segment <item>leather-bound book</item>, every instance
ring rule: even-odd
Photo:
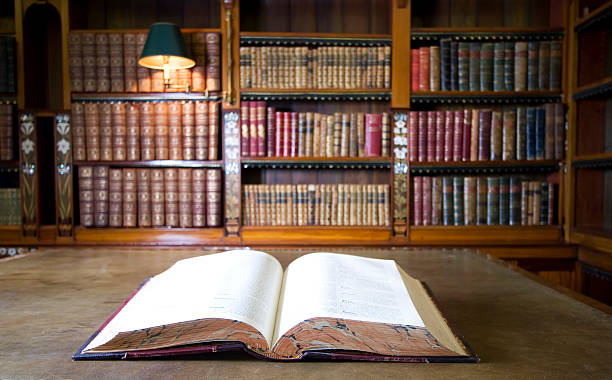
[[[469,91],[480,91],[480,56],[481,44],[476,42],[469,43]]]
[[[327,115],[326,127],[326,141],[325,143],[326,157],[333,157],[335,148],[335,115]],[[364,138],[364,155],[365,153],[365,136]],[[364,128],[364,135],[365,133],[365,127]],[[365,121],[364,124],[365,125]]]
[[[155,160],[165,160],[169,159],[168,122],[168,103],[164,102],[154,103],[154,120],[155,142]]]
[[[358,157],[358,137],[357,116],[356,112],[349,115],[349,157]],[[381,119],[381,140],[382,138],[382,117]],[[308,120],[307,123],[308,125]]]
[[[417,159],[419,162],[423,162],[427,161],[427,134],[428,116],[427,111],[418,111],[418,118],[417,147]]]
[[[382,114],[365,114],[365,153],[366,157],[372,157],[381,155],[381,147],[382,125]]]
[[[475,225],[477,218],[477,194],[476,177],[464,177],[464,225]]]
[[[539,45],[538,68],[538,90],[549,90],[550,86],[550,68],[551,46],[551,41],[541,41]]]
[[[251,189],[253,185],[242,185],[242,222],[244,226],[248,226],[253,225],[252,217],[251,212],[251,208],[249,207],[251,200]],[[240,88],[246,88],[242,84]],[[242,72],[242,62],[241,64],[241,74]]]
[[[502,160],[507,161],[516,159],[516,109],[512,108],[513,109],[508,108],[503,111],[503,129],[502,144],[503,148],[502,153]]]
[[[192,221],[193,227],[205,227],[207,222],[206,215],[206,206],[207,208],[206,197],[206,169],[192,169],[192,182],[191,186],[192,196]]]
[[[334,119],[333,126],[334,126],[333,131],[333,157],[339,157],[341,154],[342,127],[342,114],[337,112],[333,114]]]
[[[86,149],[86,156],[88,161],[100,161],[100,133],[99,112],[97,103],[87,103],[84,105],[85,121]]]
[[[480,59],[480,91],[493,91],[494,51],[494,47],[493,43],[486,42],[481,44]]]
[[[207,172],[207,194],[206,192],[207,200],[207,227],[217,227],[221,225],[222,211],[222,204],[221,199],[222,195],[221,174],[221,170],[215,169],[209,169]]]
[[[219,158],[218,143],[219,145],[219,121],[220,117],[219,112],[219,103],[215,101],[210,101],[212,102],[208,102],[209,118],[209,126],[208,157],[209,160],[218,160]]]
[[[562,68],[562,40],[554,40],[550,42],[550,55],[549,80],[549,90],[560,91],[562,82],[561,78]]]
[[[136,168],[124,168],[123,170],[123,227],[136,227],[138,220],[138,203],[137,180]]]
[[[165,81],[163,75],[163,71],[159,70],[150,70],[150,86],[151,92],[160,93],[165,91]],[[172,81],[172,74],[173,70],[171,70],[170,77],[170,81]]]
[[[525,91],[527,88],[527,73],[528,69],[527,60],[527,42],[518,41],[515,42],[514,57],[514,91]]]
[[[14,155],[13,148],[14,139],[13,138],[13,105],[9,104],[0,104],[0,160],[12,160]],[[83,135],[82,141],[84,146],[85,140]],[[0,37],[0,44],[2,43],[2,39]],[[72,122],[74,129],[74,118]],[[83,115],[81,113],[81,120]],[[83,146],[83,152],[85,151]],[[82,131],[84,134],[84,129]]]
[[[503,125],[503,115],[501,110],[497,109],[492,112],[491,130],[490,143],[490,160],[497,161],[502,160],[502,147]]]
[[[526,154],[527,144],[527,108],[523,106],[518,106],[516,112],[516,160],[525,160],[527,156]]]
[[[123,173],[120,169],[112,168],[108,170],[108,225],[111,227],[121,227],[123,224]]]
[[[487,225],[497,225],[499,222],[499,177],[487,177]]]
[[[491,134],[492,110],[481,110],[479,113],[479,142],[478,161],[484,161],[489,160],[490,156],[490,138]]]
[[[314,197],[314,205],[313,203],[314,211],[314,216],[313,225],[322,225],[321,214],[322,187],[322,185],[313,185],[315,194]],[[275,189],[276,195],[276,204],[275,208],[279,211],[281,210],[282,199],[280,198],[280,194],[278,191],[281,185],[273,185]],[[282,221],[280,217],[280,212],[277,213],[276,225],[282,225]]]
[[[429,64],[430,70],[430,78],[429,76],[430,81],[429,90],[432,91],[440,91],[441,86],[440,69],[440,46],[432,46],[428,49],[430,49],[430,60]]]
[[[470,91],[470,44],[466,42],[458,42],[458,91]]]
[[[140,138],[141,160],[145,161],[154,160],[156,155],[156,138],[155,117],[155,113],[154,104],[150,102],[144,102],[139,105]]]
[[[257,127],[256,136],[256,142],[257,156],[262,157],[266,155],[266,101],[256,101],[256,129]]]
[[[532,181],[533,185],[533,212],[532,225],[540,225],[541,212],[542,192],[542,183],[539,181]]]
[[[529,225],[529,196],[530,194],[529,181],[521,181],[520,185],[521,187],[521,206],[520,210],[521,215],[520,224],[523,225]]]
[[[87,152],[85,114],[85,105],[82,103],[71,103],[71,122],[73,131],[72,135],[73,145],[73,159],[76,161],[82,161],[87,160]],[[11,111],[10,115],[12,115]]]
[[[94,225],[97,227],[103,227],[108,226],[109,206],[108,200],[109,200],[109,187],[108,166],[94,166],[93,169],[94,213]]]
[[[304,112],[299,112],[297,118],[298,116],[298,125],[297,148],[297,157],[304,157],[305,155],[306,121],[306,116]]]
[[[408,118],[409,116],[408,131],[408,137],[409,157],[409,161],[413,162],[417,161],[418,157],[419,118],[419,111],[409,111]]]
[[[220,64],[221,60],[220,55],[220,33],[207,33],[206,36],[206,89],[209,91],[221,91],[221,83],[220,79],[221,75],[221,69]]]
[[[430,51],[429,47],[420,47],[419,50],[419,91],[430,91]]]
[[[140,137],[139,114],[139,107],[134,103],[125,103],[126,117],[126,159],[129,161],[136,161],[140,160]]]
[[[179,213],[178,190],[178,168],[164,168],[164,190],[165,212],[165,225],[168,227],[179,227]]]
[[[75,33],[68,33],[68,57],[69,69],[70,87],[72,92],[84,92],[83,54],[81,40],[81,34]]]
[[[340,152],[340,156],[345,157],[349,156],[349,149],[350,127],[350,115],[346,113],[341,113],[341,137]],[[379,135],[380,137],[380,119],[378,125]],[[368,134],[367,129],[368,129],[366,125],[366,135]]]
[[[83,33],[81,36],[82,56],[83,74],[83,92],[97,92],[97,81],[96,46],[95,42],[96,38],[94,33]]]
[[[515,42],[504,42],[504,91],[515,91]]]
[[[459,67],[458,62],[458,41],[451,41],[450,44],[450,84],[449,91],[458,91],[459,87],[458,86],[458,71]]]
[[[94,198],[93,175],[93,170],[92,166],[87,166],[83,165],[78,167],[79,211],[80,225],[87,227],[90,227],[94,225]]]
[[[528,194],[527,203],[527,225],[534,225],[534,208],[535,186],[535,182],[533,181],[528,181],[528,189],[527,196]]]
[[[109,35],[106,33],[97,33],[95,36],[95,46],[96,68],[96,92],[109,92],[111,88],[110,85],[110,60],[109,39]]]
[[[129,92],[133,93],[138,91],[137,63],[139,56],[137,52],[136,35],[133,33],[122,33],[123,41],[123,63],[124,85],[125,92]]]
[[[275,157],[280,157],[284,155],[283,150],[285,142],[284,129],[284,112],[280,112],[276,111],[274,120],[275,122],[275,134],[274,153],[271,155]],[[244,139],[240,141],[244,143]],[[320,148],[324,149],[324,145]],[[246,145],[248,146],[248,142]]]
[[[423,176],[422,179],[422,225],[432,225],[432,177],[428,176]]]
[[[488,195],[487,186],[487,178],[482,176],[476,178],[476,225],[487,225],[487,193]]]
[[[511,176],[509,180],[509,225],[516,226],[521,224],[521,182],[519,177],[515,176]]]
[[[391,141],[391,127],[390,114],[386,112],[382,112],[382,125],[381,148],[381,155],[384,157],[390,157],[391,153],[390,154],[391,148],[390,149]],[[358,124],[358,130],[360,130],[359,126],[360,122],[364,118],[359,117],[360,114],[358,114],[358,121],[357,126]]]
[[[205,74],[206,70],[206,34],[203,32],[196,32],[191,34],[191,51],[196,63],[192,70],[192,91],[197,92],[203,92],[206,88],[206,78]],[[244,73],[245,66],[243,60],[244,59],[243,54],[246,48],[240,48],[241,53],[240,72],[241,83],[240,88],[245,88],[248,86],[243,85],[243,81],[246,81],[246,77]]]
[[[450,48],[451,40],[446,38],[440,40],[440,44],[439,48],[440,54],[439,60],[440,76],[440,86],[439,90],[445,91],[449,91],[451,89],[450,86],[451,81],[450,78],[450,69],[451,65],[450,54]]]
[[[204,101],[195,101],[195,160],[207,160],[209,156],[209,121],[208,102]]]
[[[127,160],[127,124],[125,103],[121,102],[111,103],[111,114],[112,136],[112,159],[116,161],[122,161]]]
[[[419,49],[411,49],[411,89],[414,93],[414,91],[420,91],[420,85],[419,87],[420,79],[420,53]]]
[[[137,177],[137,188],[138,220],[138,227],[151,227],[152,223],[151,187],[151,169],[145,168],[138,168],[136,173]]]
[[[123,35],[120,33],[110,33],[108,36],[109,43],[110,75],[110,92],[124,92],[124,78],[123,74],[124,72],[123,49]]]
[[[136,69],[137,81],[138,92],[152,92],[152,86],[150,73],[150,69],[139,65],[136,62]],[[136,33],[136,55],[138,58],[141,54],[147,38],[147,33]]]
[[[471,110],[471,123],[470,142],[470,146],[469,161],[478,161],[479,144],[480,118],[479,110],[475,108]]]
[[[425,161],[435,161],[436,149],[437,144],[436,137],[436,111],[426,111],[427,118],[426,137],[426,156]]]
[[[282,120],[282,126],[281,124],[282,132],[282,145],[280,148],[280,156],[286,157],[290,156],[291,150],[291,114],[288,112],[282,112],[282,118],[277,118],[277,120]]]
[[[307,225],[315,225],[315,207],[316,192],[314,184],[305,185],[307,188],[307,210],[306,217]],[[350,207],[352,219],[354,223],[355,214],[354,209],[352,202]],[[271,210],[276,210],[276,206],[272,200],[270,202]],[[276,216],[274,214],[271,218],[271,221],[275,220]],[[275,222],[270,224],[275,225]]]
[[[499,178],[499,225],[509,225],[510,217],[510,177],[504,176]]]
[[[305,112],[305,122],[304,145],[304,152],[305,156],[309,157],[313,157],[313,149],[314,127],[314,114],[311,112]],[[349,138],[350,141],[350,135]]]
[[[470,157],[471,143],[471,135],[472,129],[471,125],[472,121],[472,114],[471,109],[465,109],[462,111],[463,115],[463,123],[461,160],[464,161],[468,161]]]
[[[423,176],[414,176],[413,179],[413,200],[412,205],[413,225],[418,226],[423,224]]]
[[[151,197],[151,207],[152,227],[160,227],[165,225],[165,192],[164,173],[164,169],[151,169],[150,175]]]
[[[447,162],[454,160],[453,159],[454,150],[453,152],[454,144],[455,122],[454,111],[446,110],[445,113],[445,127],[444,150],[444,161]]]
[[[442,183],[442,177],[432,177],[432,193],[431,197],[432,201],[431,222],[432,225],[440,225],[442,220],[442,200],[443,196],[442,191],[443,190]]]
[[[183,228],[189,228],[193,226],[193,221],[192,208],[193,204],[192,191],[192,168],[178,168],[178,196],[179,218],[179,226]]]
[[[540,218],[535,223],[541,225],[546,225],[548,222],[548,211],[549,183],[544,181],[545,182],[541,182],[541,191],[540,214]]]
[[[554,106],[554,159],[559,160],[564,159],[565,133],[565,118],[564,107],[562,103],[555,103]]]
[[[553,183],[549,183],[548,186],[548,205],[547,209],[548,213],[547,218],[547,223],[548,225],[552,225],[556,224],[555,221],[555,200],[556,202],[555,193],[555,186]]]
[[[544,150],[543,159],[550,160],[554,159],[555,150],[554,146],[555,142],[555,125],[554,104],[550,103],[544,105],[545,120],[544,121]]]
[[[453,177],[446,176],[442,178],[442,188],[443,186],[442,195],[442,224],[446,226],[453,225],[454,220],[453,197]]]
[[[538,65],[539,45],[539,41],[529,41],[527,45],[527,90],[531,91],[538,90]]]
[[[182,104],[182,118],[181,122],[182,130],[182,160],[195,160],[195,106],[194,102],[188,101]]]
[[[536,115],[535,122],[535,159],[539,160],[544,159],[545,141],[545,112],[544,108],[537,108],[535,111]]]
[[[504,78],[505,70],[504,72],[505,60],[505,42],[495,42],[493,45],[493,91],[506,91]]]
[[[111,161],[113,158],[113,154],[112,150],[113,146],[112,129],[112,108],[110,103],[106,102],[103,102],[98,105],[99,117],[100,145],[100,160],[105,161]]]
[[[453,161],[457,162],[462,160],[463,154],[463,139],[464,117],[463,110],[455,110],[454,113],[454,117],[453,150]]]
[[[248,103],[248,107],[249,105],[248,111],[249,135],[248,133],[249,145],[249,149],[250,157],[256,157],[258,152],[257,145],[257,101],[253,101]]]
[[[444,154],[445,132],[445,112],[440,110],[435,111],[436,125],[435,141],[436,141],[434,161],[441,162],[444,160]]]
[[[294,157],[298,157],[298,113],[294,112],[290,112],[289,129],[290,130],[289,134],[291,138],[289,142],[289,156]],[[338,129],[338,138],[337,142],[338,146],[338,155],[339,157],[340,139],[340,133],[341,129],[340,124],[340,119],[338,116],[338,121],[337,125]],[[335,145],[336,143],[335,135],[334,138],[334,151],[336,147]]]
[[[181,125],[182,111],[181,103],[177,101],[167,102],[168,106],[168,159],[173,160],[182,160],[182,129]]]
[[[266,136],[267,154],[263,154],[269,157],[275,156],[276,146],[276,111],[274,107],[267,107],[266,128],[267,131]]]
[[[464,177],[454,176],[456,177],[452,177],[453,181],[453,225],[463,225],[465,216],[464,213]]]

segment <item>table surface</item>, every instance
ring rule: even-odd
[[[190,360],[104,361],[72,361],[71,356],[143,280],[166,269],[177,260],[212,252],[200,250],[94,249],[70,249],[41,250],[7,261],[0,261],[0,378],[231,378],[379,378],[399,377],[456,379],[467,378],[612,378],[612,315],[595,309],[528,278],[471,250],[387,249],[358,249],[333,251],[395,260],[411,275],[427,283],[447,316],[481,360],[478,364],[437,364],[338,362],[273,362],[258,360],[244,354],[209,355]],[[265,250],[276,256],[284,267],[308,250]]]

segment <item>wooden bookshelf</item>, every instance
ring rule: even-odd
[[[473,161],[451,162],[410,162],[410,170],[412,174],[422,174],[433,173],[437,174],[448,173],[460,173],[464,174],[483,173],[514,173],[537,172],[549,172],[561,169],[562,161],[556,160],[515,160],[513,161]]]
[[[245,244],[255,244],[274,245],[278,243],[279,235],[282,236],[283,244],[294,245],[301,245],[305,246],[312,245],[373,245],[388,244],[391,236],[391,227],[354,227],[332,226],[243,226],[241,230],[241,241]]]
[[[179,160],[178,160],[153,160],[149,161],[75,161],[73,165],[82,166],[86,165],[91,166],[106,166],[117,167],[140,168],[221,168],[223,165],[223,161],[216,160],[214,161]]]
[[[249,168],[290,168],[313,169],[366,169],[370,168],[375,169],[390,169],[391,161],[389,157],[251,157],[241,159],[242,166],[246,169]]]
[[[607,232],[602,230],[598,230],[590,228],[585,228],[573,227],[570,233],[570,239],[572,243],[587,247],[596,250],[604,252],[612,253],[612,232]]]
[[[593,98],[598,97],[609,96],[612,92],[612,76],[609,76],[603,79],[580,87],[576,89],[573,95],[573,100],[581,100]]]
[[[490,104],[514,104],[518,103],[525,104],[539,104],[557,102],[561,101],[563,95],[558,91],[488,91],[484,92],[466,91],[412,91],[410,98],[412,103],[420,105],[423,104],[454,104],[458,103],[465,104],[479,103]]]
[[[391,98],[391,89],[372,89],[368,88],[358,89],[280,89],[258,88],[240,89],[240,98],[243,100],[295,100],[318,101],[389,101]]]
[[[210,245],[219,245],[224,244],[224,228],[192,228],[188,229],[178,228],[87,228],[80,226],[76,226],[74,233],[74,243],[81,245],[118,245],[127,246],[132,245],[139,246],[143,245],[148,246],[187,246]]]
[[[122,101],[126,102],[149,101],[204,101],[219,100],[221,96],[220,92],[200,93],[193,92],[189,93],[181,92],[170,92],[156,93],[152,92],[146,93],[100,93],[88,92],[86,93],[72,93],[72,100],[79,102],[117,102]]]
[[[540,245],[560,243],[562,237],[561,228],[558,226],[410,226],[410,240],[411,244],[422,245],[481,245],[493,244],[514,245]]]
[[[324,46],[335,45],[365,46],[380,45],[391,45],[391,35],[387,34],[344,33],[307,33],[285,32],[240,32],[240,45],[247,45],[320,45]]]
[[[423,41],[435,41],[444,38],[448,38],[460,41],[472,41],[476,40],[481,42],[494,41],[537,40],[561,39],[564,35],[564,28],[530,27],[517,28],[509,27],[498,27],[494,28],[486,27],[460,27],[456,28],[448,27],[422,27],[420,28],[413,28],[411,32],[411,39],[416,42]]]
[[[83,33],[92,33],[94,34],[99,33],[114,34],[137,33],[148,33],[149,29],[135,28],[109,28],[107,29],[71,29],[70,32],[82,34]],[[181,32],[186,34],[199,32],[212,33],[220,33],[222,32],[221,28],[181,28]]]
[[[605,26],[607,21],[608,23],[612,14],[612,1],[609,1],[592,11],[587,15],[583,17],[577,19],[574,23],[574,31],[581,33],[599,26]]]

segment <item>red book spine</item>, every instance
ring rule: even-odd
[[[123,171],[123,227],[136,227],[138,218],[137,193],[137,189],[136,168],[124,168]]]
[[[284,139],[283,137],[284,133],[284,112],[275,112],[275,139],[274,156],[279,157],[283,155]]]
[[[448,162],[453,160],[453,148],[454,126],[454,112],[446,110],[445,113],[445,128],[444,151],[444,161]]]
[[[423,225],[423,196],[422,181],[423,177],[418,176],[413,178],[413,188],[414,192],[413,199],[413,218],[414,216],[413,224],[416,226]]]
[[[419,91],[419,87],[420,77],[419,70],[420,60],[419,49],[411,49],[411,91]]]
[[[382,114],[365,114],[365,149],[366,157],[380,156],[381,152],[382,121]]]
[[[165,218],[166,226],[171,227],[178,227],[179,223],[179,215],[178,192],[178,172],[177,168],[166,168],[164,171],[164,182]]]
[[[258,156],[262,157],[266,155],[266,101],[258,101],[257,104],[257,157]]]
[[[429,47],[421,47],[419,50],[419,91],[430,91],[430,56]]]
[[[480,112],[479,118],[479,142],[478,157],[479,161],[489,160],[490,152],[490,138],[491,128],[492,110],[485,110]]]
[[[249,147],[250,157],[253,157],[257,156],[257,102],[254,101],[249,103]]]
[[[286,157],[290,156],[290,147],[292,139],[291,132],[291,114],[288,112],[283,112],[283,144],[282,157]]]
[[[463,112],[463,128],[462,139],[463,137],[462,146],[462,161],[469,161],[470,152],[471,144],[470,146],[471,140],[471,123],[472,117],[471,109],[465,109]]]
[[[195,104],[192,102],[184,102],[182,106],[182,152],[183,160],[195,160]]]
[[[427,111],[419,111],[418,122],[418,130],[417,134],[418,146],[417,148],[418,152],[418,161],[423,162],[427,160],[427,122],[428,124],[427,115]]]
[[[298,114],[295,112],[291,112],[290,115],[290,157],[296,157],[298,152]]]
[[[409,161],[417,161],[418,153],[418,133],[419,115],[417,111],[409,111],[409,128],[408,132],[409,142]]]
[[[212,227],[221,226],[221,171],[216,169],[209,169],[207,172],[207,186],[206,184],[207,192],[207,226]]]
[[[249,123],[250,119],[250,101],[242,101],[241,104],[241,157],[250,157],[250,142],[249,144],[250,127]]]
[[[440,162],[444,161],[444,153],[445,131],[445,115],[444,111],[435,111],[436,121],[436,136],[435,161]]]
[[[267,107],[267,121],[266,119],[267,126],[267,157],[271,157],[275,155],[276,132],[276,125],[275,116],[276,112],[274,107]]]
[[[209,109],[208,102],[204,101],[196,101],[195,104],[195,160],[207,160],[209,156]]]
[[[210,101],[212,102],[208,102],[208,109],[209,113],[208,118],[209,122],[208,139],[208,160],[218,160],[218,147],[219,125],[219,103],[215,101]]]
[[[206,227],[206,169],[193,169],[192,176],[192,197],[193,227]]]
[[[463,111],[454,111],[455,121],[454,129],[453,146],[453,161],[461,161],[463,152],[463,126],[464,122],[463,117]]]
[[[423,201],[422,208],[422,225],[432,225],[432,177],[424,176],[422,179],[422,193],[423,193],[422,197]]]
[[[179,214],[179,226],[183,228],[188,228],[193,226],[192,203],[192,168],[178,168],[178,192]]]
[[[427,114],[427,158],[426,160],[431,162],[435,160],[436,152],[436,111],[428,111]]]

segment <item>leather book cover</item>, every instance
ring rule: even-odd
[[[133,93],[138,92],[137,62],[139,57],[137,52],[136,35],[133,33],[122,33],[123,41],[123,63],[124,85],[125,92]]]
[[[69,68],[70,88],[72,92],[84,92],[84,83],[83,60],[81,38],[81,34],[77,33],[69,33],[67,38],[68,42],[68,60]]]
[[[555,146],[554,148],[555,140],[555,119],[554,104],[550,103],[544,105],[545,120],[544,121],[544,150],[543,159],[550,160],[554,159],[555,151]]]
[[[458,162],[462,160],[463,154],[463,140],[464,118],[464,114],[463,110],[456,110],[454,113],[453,153],[453,161]]]
[[[418,226],[423,225],[423,176],[414,176],[412,179],[413,185],[412,210],[413,220],[412,218],[413,225]]]
[[[521,210],[521,225],[529,225],[529,210],[530,210],[529,206],[530,188],[529,181],[521,181],[520,185],[521,187]]]
[[[428,111],[418,111],[418,121],[417,144],[417,159],[419,162],[423,162],[427,161],[427,150],[428,146],[427,142],[428,134]]]
[[[561,76],[562,72],[562,53],[563,45],[562,40],[554,40],[550,42],[549,77],[549,90],[557,91],[561,91],[561,86],[562,80]]]
[[[384,65],[383,84],[384,88],[390,89],[391,87],[391,46],[384,46]]]
[[[96,103],[85,103],[84,107],[85,117],[86,150],[87,161],[100,161],[100,126],[98,104]]]
[[[494,51],[494,47],[493,43],[486,42],[481,44],[480,59],[480,91],[493,91]]]
[[[152,85],[150,73],[150,69],[141,66],[136,63],[136,67],[137,81],[138,92],[152,92]],[[147,39],[147,33],[136,33],[136,55],[138,58],[141,54]]]
[[[123,48],[123,35],[120,33],[108,33],[109,44],[110,78],[110,92],[125,92],[124,81],[124,71]]]
[[[365,114],[365,153],[366,157],[373,157],[381,155],[381,147],[382,125],[382,114]]]
[[[430,81],[429,90],[432,91],[440,91],[441,86],[440,69],[440,46],[432,46],[428,49],[430,49],[430,60],[429,64],[430,72],[430,78],[429,76]]]
[[[436,111],[427,111],[426,115],[427,115],[426,140],[426,157],[425,161],[429,161],[430,162],[435,161],[437,141],[436,140]]]
[[[542,192],[542,183],[539,181],[532,181],[533,191],[533,203],[532,208],[533,216],[531,220],[531,225],[540,225],[541,212]]]
[[[382,124],[381,147],[381,155],[384,157],[391,157],[391,127],[390,114],[384,111],[381,116],[382,116]],[[362,114],[358,114],[358,120],[357,124],[358,126],[358,131],[362,129],[359,127],[360,121],[364,119],[360,115]],[[435,125],[434,127],[434,136],[435,134]]]
[[[476,181],[476,177],[464,177],[464,225],[476,225],[477,215],[477,195],[476,197],[477,190]]]
[[[123,190],[122,177],[123,179],[122,169],[118,168],[109,168],[109,227],[121,227],[123,224]]]
[[[265,156],[271,157],[275,156],[276,130],[276,122],[275,118],[276,116],[276,112],[275,107],[267,107],[266,128],[266,134],[265,138],[267,149]]]
[[[109,195],[108,193],[109,189],[108,166],[94,166],[93,169],[94,213],[94,225],[97,227],[103,227],[108,226],[108,220],[109,212],[108,205]]]
[[[432,225],[432,177],[428,176],[423,176],[422,179],[422,225]]]
[[[479,144],[480,118],[480,112],[478,108],[474,108],[470,110],[471,112],[471,123],[470,142],[470,146],[469,161],[473,162],[478,161]]]
[[[527,90],[528,53],[527,50],[528,49],[527,42],[518,41],[515,42],[514,57],[514,91],[523,91]]]
[[[527,157],[527,108],[523,106],[518,106],[516,110],[516,160],[525,160]]]
[[[436,126],[435,143],[436,141],[435,150],[435,157],[434,161],[440,162],[444,161],[445,130],[445,112],[440,110],[436,110],[435,113],[436,122]]]
[[[164,173],[164,169],[151,169],[150,177],[151,195],[151,207],[152,227],[161,227],[165,225],[165,194]]]
[[[465,217],[464,212],[464,177],[456,176],[452,177],[453,195],[453,225],[457,226],[459,225],[463,225]]]
[[[97,92],[97,80],[96,57],[95,33],[83,33],[81,36],[82,56],[83,72],[83,92]]]
[[[340,152],[340,156],[345,157],[349,157],[350,121],[350,115],[346,113],[341,113],[341,133]],[[379,137],[380,135],[380,119],[376,120],[379,133]],[[367,120],[366,122],[366,140],[367,138],[368,129],[367,124]],[[368,149],[366,146],[366,155]],[[380,141],[380,136],[378,140]]]
[[[539,45],[538,66],[538,90],[550,90],[550,69],[551,47],[551,41],[541,41]]]
[[[222,214],[221,199],[222,195],[221,174],[221,170],[215,169],[209,169],[207,172],[207,180],[206,184],[207,190],[206,197],[207,195],[207,227],[217,227],[221,225],[222,219]]]
[[[13,111],[14,113],[14,106],[10,104],[0,104],[0,160],[12,160],[14,156],[13,146],[14,142],[13,134],[14,124]],[[84,138],[82,141],[84,142]]]
[[[136,173],[137,177],[137,189],[138,227],[152,227],[152,216],[151,193],[151,169],[145,168],[138,168]]]
[[[492,113],[491,125],[490,142],[490,160],[494,161],[498,161],[502,159],[502,146],[503,124],[503,112],[499,109],[495,109]]]
[[[535,108],[535,159],[541,160],[544,159],[545,149],[545,141],[546,133],[545,116],[545,112],[544,108]]]
[[[509,180],[509,225],[516,226],[521,224],[521,181],[519,177],[515,176],[511,176]]]
[[[476,92],[481,91],[480,86],[480,56],[481,44],[476,42],[471,42],[469,45],[469,91]]]
[[[453,225],[454,220],[453,187],[453,177],[448,176],[444,176],[442,179],[442,225],[449,226]]]
[[[209,125],[208,102],[204,101],[195,101],[195,160],[207,160],[209,156]]]
[[[292,113],[288,112],[283,112],[283,140],[282,157],[288,157],[292,155],[292,147],[294,139],[292,132]]]
[[[115,161],[123,161],[127,160],[127,124],[125,103],[121,102],[111,103],[111,111],[112,145],[112,159]]]
[[[178,190],[178,168],[163,168],[164,176],[164,191],[165,213],[165,225],[168,227],[179,227],[179,213]]]
[[[308,225],[315,225],[315,213],[316,185],[312,184],[305,185],[307,192],[307,210],[306,217]],[[271,195],[269,204],[271,205],[270,209],[273,213],[270,217],[271,221],[271,225],[275,225],[274,221],[276,218],[275,212],[277,208],[272,196]],[[354,221],[355,216],[353,207],[351,207],[351,215]],[[274,194],[274,192],[270,191],[270,195]],[[273,189],[273,185],[269,187]]]
[[[262,157],[266,155],[266,101],[256,101],[256,119],[257,129],[256,136],[257,152],[257,156]]]
[[[442,221],[442,202],[443,194],[442,177],[437,176],[432,178],[432,188],[431,201],[432,205],[431,216],[431,225],[440,225]]]
[[[206,33],[206,89],[209,91],[221,91],[221,83],[220,78],[221,74],[220,61],[221,61],[220,56],[221,49],[220,44],[220,33]]]
[[[257,141],[257,101],[253,101],[248,103],[249,109],[249,132],[248,136],[249,140],[249,151],[250,157],[256,157],[258,152]]]
[[[444,161],[447,162],[453,161],[453,156],[454,154],[453,150],[454,146],[455,122],[454,111],[450,110],[445,110],[445,125],[444,148]]]
[[[479,142],[478,161],[486,161],[490,159],[490,138],[491,134],[492,110],[481,110],[479,113]]]
[[[487,196],[488,192],[487,185],[487,178],[483,176],[478,176],[480,177],[476,177],[476,225],[487,225]]]
[[[71,103],[71,125],[72,123],[73,159],[76,161],[83,161],[87,160],[87,152],[85,114],[85,103]],[[12,112],[10,114],[12,118]]]
[[[450,50],[451,40],[448,38],[440,39],[439,45],[440,55],[440,91],[451,91],[451,67]]]
[[[275,132],[274,153],[270,156],[277,157],[285,156],[284,151],[285,141],[286,137],[284,133],[285,131],[284,126],[285,120],[284,118],[285,112],[276,111],[275,113],[274,124]],[[320,147],[323,149],[324,146]]]
[[[375,64],[376,68],[376,73],[375,88],[384,88],[384,69],[385,55],[383,46],[378,46],[374,49],[376,49],[376,60]],[[346,88],[346,86],[341,86],[341,88]],[[342,49],[346,51],[346,48]]]
[[[501,176],[499,179],[499,225],[509,225],[510,219],[510,178],[506,176]]]
[[[463,115],[463,125],[462,140],[461,161],[468,161],[470,157],[471,145],[471,133],[472,129],[471,125],[472,119],[472,114],[470,109],[465,109],[462,111]]]
[[[154,113],[155,149],[155,160],[169,160],[169,146],[168,135],[169,131],[168,112],[168,102],[159,102],[154,104]]]
[[[538,70],[539,48],[539,41],[529,41],[527,44],[527,90],[532,91],[538,90]]]
[[[111,103],[107,102],[98,103],[99,118],[100,148],[100,161],[109,161],[113,160],[113,145],[112,110]]]
[[[409,161],[413,162],[417,161],[418,155],[418,139],[419,119],[419,115],[418,111],[409,111],[408,115],[409,119],[408,128],[408,139],[409,157]]]
[[[499,187],[500,177],[487,177],[487,225],[497,225],[499,222]]]
[[[504,91],[515,91],[515,42],[505,42],[504,45]]]
[[[150,81],[150,91],[157,93],[165,92],[165,83],[162,70],[149,69]],[[170,75],[170,80],[172,81],[172,69]]]
[[[548,209],[549,183],[544,181],[541,184],[541,191],[540,214],[540,218],[536,223],[540,225],[546,225],[548,221]]]
[[[195,104],[191,101],[187,101],[182,103],[182,118],[181,122],[182,136],[182,160],[195,160]]]
[[[348,156],[353,157],[358,157],[358,140],[357,113],[349,113],[349,149]],[[381,141],[382,139],[382,116],[381,118]],[[308,119],[307,122],[308,125]]]
[[[450,41],[450,84],[449,91],[459,91],[458,80],[459,63],[458,61],[458,41]]]
[[[504,79],[505,47],[505,42],[495,42],[493,45],[493,91],[505,91],[506,89]]]
[[[180,102],[176,101],[167,102],[168,106],[168,159],[173,160],[183,160],[182,153],[182,128],[181,124],[182,112],[182,107]]]
[[[342,116],[339,112],[334,113],[334,118],[333,149],[333,157],[341,157],[341,151],[342,129]]]
[[[335,131],[335,115],[327,115],[327,120],[326,122],[327,126],[325,148],[326,152],[325,157],[334,157]],[[365,135],[364,137],[364,156],[365,154]],[[364,135],[365,133],[365,120],[364,122]],[[363,120],[366,118],[364,116]]]
[[[138,220],[138,203],[137,180],[136,168],[123,168],[123,227],[136,227]]]
[[[555,222],[555,208],[556,210],[555,203],[556,199],[555,198],[555,185],[549,181],[548,186],[548,204],[547,209],[548,213],[546,221],[546,224],[551,225],[557,224]]]
[[[430,91],[430,51],[429,47],[420,47],[419,50],[419,91]]]
[[[565,137],[565,112],[564,107],[562,103],[555,103],[554,106],[554,159],[559,160],[564,159]]]
[[[298,125],[297,148],[297,157],[303,157],[307,154],[305,154],[306,126],[306,115],[304,112],[300,112],[297,115],[298,121]]]
[[[78,167],[79,210],[80,224],[85,227],[90,227],[94,225],[94,197],[93,174],[93,167],[82,165]]]
[[[155,112],[153,103],[149,102],[144,102],[139,105],[140,140],[141,154],[141,160],[145,161],[154,160],[156,155],[156,151],[155,147],[156,141],[155,134],[156,130],[154,122],[154,116]]]
[[[193,204],[192,189],[192,168],[178,168],[178,196],[179,218],[179,226],[182,228],[189,228],[193,226],[193,213],[192,208]]]
[[[140,136],[139,113],[139,107],[134,103],[125,103],[126,119],[126,159],[129,161],[136,161],[140,160]]]
[[[507,161],[516,159],[516,109],[512,108],[506,108],[503,113],[503,125],[502,144],[503,148],[502,153],[502,160]]]
[[[208,154],[208,160],[218,160],[219,158],[219,125],[220,121],[219,108],[219,103],[216,101],[209,101],[208,104],[209,115]]]
[[[95,36],[95,47],[96,69],[96,92],[110,92],[111,88],[110,83],[110,58],[109,35],[106,33],[97,33]]]
[[[206,217],[206,169],[193,169],[191,175],[192,184],[191,182],[192,202],[192,221],[193,227],[205,227],[207,222]]]

